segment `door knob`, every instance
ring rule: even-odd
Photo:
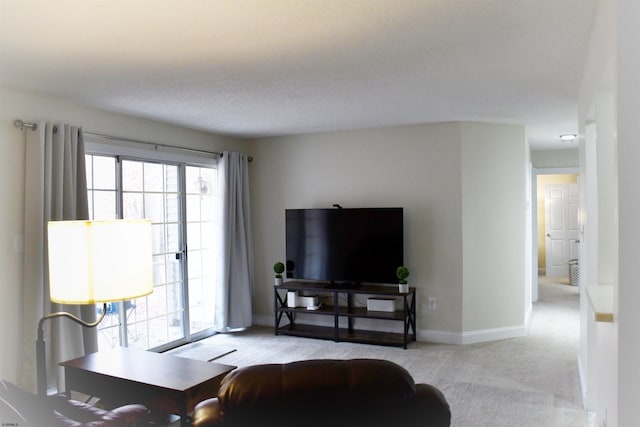
[[[551,237],[551,236],[548,232],[546,235],[547,237]]]

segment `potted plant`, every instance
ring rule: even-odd
[[[285,269],[285,265],[281,262],[277,262],[273,265],[273,269],[276,274],[275,275],[275,286],[278,286],[282,285],[283,281],[282,274],[283,273]]]
[[[396,275],[399,281],[399,292],[402,293],[407,293],[409,290],[407,279],[408,278],[410,273],[409,269],[405,266],[399,266],[396,271]]]

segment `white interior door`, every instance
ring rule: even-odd
[[[553,277],[568,277],[569,273],[568,260],[578,259],[579,229],[578,217],[579,203],[579,193],[578,184],[555,184],[545,186],[546,267],[546,275]]]

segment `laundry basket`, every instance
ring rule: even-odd
[[[568,261],[569,271],[570,284],[574,286],[578,286],[580,277],[579,274],[579,268],[578,259],[572,259]]]

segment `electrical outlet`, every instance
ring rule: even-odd
[[[431,310],[436,310],[437,306],[437,299],[434,297],[429,297],[428,300],[428,309]]]

